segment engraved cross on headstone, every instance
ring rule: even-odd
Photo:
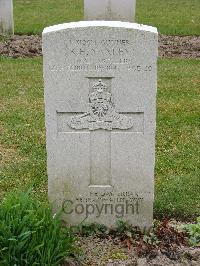
[[[88,100],[88,111],[84,113],[77,113],[74,115],[71,113],[57,112],[58,116],[58,132],[64,132],[73,130],[78,132],[87,130],[87,131],[90,136],[90,182],[89,186],[112,186],[111,157],[112,134],[120,131],[143,132],[143,112],[129,113],[124,114],[117,112],[115,106],[111,89],[112,78],[103,78],[105,82],[100,78],[89,78],[91,85],[89,89]]]

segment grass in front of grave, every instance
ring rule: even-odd
[[[137,0],[136,21],[139,23],[156,26],[162,34],[183,35],[200,35],[200,0],[182,0],[181,3],[177,0]],[[83,20],[83,1],[79,0],[44,0],[46,1],[34,0],[30,1],[14,0],[14,7],[15,29],[15,34],[32,34],[41,33],[44,27],[57,24],[74,21]]]
[[[155,214],[160,217],[167,215],[173,217],[192,217],[196,214],[200,213],[198,208],[199,196],[199,180],[200,174],[199,163],[199,133],[200,135],[198,111],[200,110],[199,87],[198,81],[199,77],[199,69],[200,61],[190,60],[160,60],[159,63],[157,135],[156,191]],[[0,199],[9,191],[15,189],[33,186],[36,196],[41,200],[45,201],[47,197],[47,185],[46,162],[44,118],[43,92],[42,69],[42,63],[40,58],[34,59],[20,59],[0,58],[0,78],[2,82],[0,94],[1,99],[0,104],[2,111],[0,115],[1,124],[0,149],[2,160],[2,171],[0,179]]]
[[[41,59],[26,59],[22,60],[4,59],[0,59],[0,78],[1,82],[0,101],[0,106],[2,111],[0,115],[1,124],[0,145],[0,151],[2,162],[2,170],[0,180],[0,198],[7,192],[13,189],[33,186],[37,191],[36,195],[40,198],[46,200],[47,192],[46,156],[45,145],[44,109],[43,98],[42,67],[42,63]]]
[[[200,151],[199,147],[200,143],[200,98],[199,75],[200,60],[161,60],[159,63],[158,98],[157,105],[157,152],[156,175],[156,196],[155,209],[157,214],[163,216],[167,213],[171,216],[185,216],[200,213],[199,205],[200,199]]]

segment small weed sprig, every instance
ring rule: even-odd
[[[94,235],[103,237],[109,234],[110,230],[104,225],[99,224],[95,223],[89,224],[83,224],[81,223],[80,225],[72,227],[71,228],[74,234],[76,234],[87,237],[90,236]]]

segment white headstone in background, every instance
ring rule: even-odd
[[[134,22],[135,20],[135,16],[136,0],[84,0],[84,14],[85,20],[108,20],[125,21]]]
[[[13,4],[12,0],[0,0],[0,34],[7,35],[12,35],[14,32],[13,13]]]
[[[64,24],[46,28],[43,33],[44,72],[48,163],[49,197],[56,212],[62,206],[64,210],[64,218],[70,225],[76,225],[83,221],[90,223],[94,222],[111,226],[115,225],[116,220],[123,219],[131,223],[142,227],[151,226],[153,215],[155,146],[156,114],[157,55],[157,28],[124,22],[89,21]]]

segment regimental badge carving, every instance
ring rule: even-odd
[[[77,130],[84,129],[94,130],[101,129],[109,130],[118,129],[124,130],[129,129],[133,127],[133,120],[130,118],[115,111],[115,107],[112,98],[112,94],[108,90],[108,86],[99,79],[98,83],[95,83],[92,87],[92,91],[89,95],[89,105],[88,112],[73,117],[68,121],[68,125],[72,128]]]

